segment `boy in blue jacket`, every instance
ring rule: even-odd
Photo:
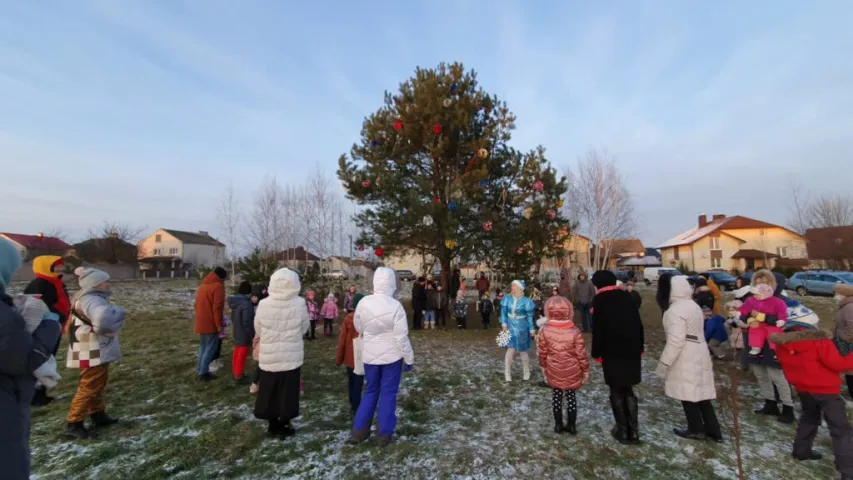
[[[725,326],[725,320],[722,316],[713,314],[713,310],[704,306],[702,310],[705,318],[704,328],[705,338],[713,357],[717,359],[723,359],[725,355],[721,346],[728,341],[728,335]]]

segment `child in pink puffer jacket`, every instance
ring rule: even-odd
[[[328,337],[333,334],[333,327],[334,321],[339,317],[339,311],[336,298],[334,293],[329,293],[323,304],[321,311],[321,315],[324,320],[324,335]]]

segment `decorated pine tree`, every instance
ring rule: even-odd
[[[451,262],[455,258],[466,260],[485,258],[502,268],[528,271],[542,256],[551,252],[559,234],[567,231],[567,223],[560,215],[559,200],[567,186],[550,167],[541,147],[530,153],[520,153],[508,145],[516,118],[502,101],[480,88],[476,74],[457,63],[450,65],[442,64],[434,69],[417,69],[414,76],[402,83],[396,93],[386,93],[383,105],[363,121],[361,141],[353,146],[349,156],[341,155],[338,175],[353,200],[364,207],[354,218],[363,233],[356,243],[380,256],[396,253],[425,253],[438,258],[442,268],[442,283],[447,285]]]
[[[270,277],[279,267],[277,261],[269,256],[263,255],[259,249],[255,249],[251,254],[239,260],[236,264],[236,273],[244,280],[248,281],[254,285],[267,285]]]

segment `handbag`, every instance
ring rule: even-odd
[[[362,341],[361,337],[357,337],[353,339],[353,350],[354,368],[353,370],[354,374],[363,376],[365,374],[364,369],[364,364],[362,358]]]
[[[77,309],[76,304],[71,310],[72,321],[69,324],[69,350],[66,364],[67,368],[80,369],[84,369],[101,365],[100,344],[99,336],[96,332],[92,321],[84,314]]]

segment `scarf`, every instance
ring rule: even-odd
[[[57,293],[57,302],[51,307],[60,313],[60,323],[65,323],[70,313],[71,307],[70,300],[65,286],[61,279],[56,277],[39,274],[36,274],[36,277],[44,280],[50,283],[55,289]]]

